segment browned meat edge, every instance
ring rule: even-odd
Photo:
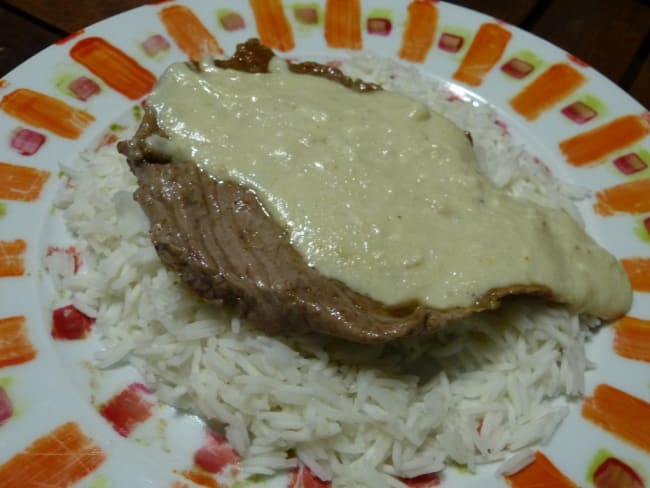
[[[200,297],[219,306],[226,307],[263,331],[287,333],[307,329],[361,343],[381,343],[416,334],[429,334],[475,312],[499,307],[502,297],[523,294],[552,296],[549,289],[539,286],[517,285],[490,290],[469,307],[440,310],[417,304],[390,307],[353,290],[340,281],[328,278],[306,264],[301,255],[290,245],[288,232],[270,217],[253,190],[229,181],[218,181],[199,169],[192,161],[173,162],[149,149],[144,141],[151,134],[165,135],[157,125],[155,112],[146,108],[143,121],[132,140],[120,142],[118,146],[137,178],[139,187],[134,196],[148,217],[152,241],[163,264],[179,274],[182,281]],[[237,47],[235,55],[228,60],[215,62],[219,67],[255,72],[266,72],[273,53],[254,39]],[[292,71],[325,77],[359,91],[381,89],[376,85],[346,78],[338,69],[313,63],[291,65]]]

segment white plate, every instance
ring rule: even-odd
[[[236,0],[206,1],[195,0],[145,6],[98,23],[41,52],[7,75],[0,85],[0,162],[0,260],[0,419],[6,413],[0,429],[0,485],[14,487],[44,482],[56,487],[76,483],[96,487],[193,485],[184,474],[192,469],[193,454],[204,442],[200,420],[176,414],[171,408],[155,404],[127,437],[119,435],[97,410],[137,377],[128,367],[105,375],[88,366],[99,343],[95,333],[81,340],[67,341],[51,337],[52,288],[42,269],[42,259],[50,247],[68,243],[59,212],[52,211],[60,163],[68,163],[111,131],[109,126],[138,105],[153,80],[170,62],[187,58],[171,23],[164,24],[161,11],[177,20],[181,4],[187,6],[228,55],[238,42],[257,35],[288,57],[328,61],[343,59],[349,51],[332,46],[333,28],[325,23],[325,1],[284,5],[285,29],[257,32],[268,12],[255,15],[250,5]],[[650,234],[648,113],[634,100],[601,75],[558,48],[523,31],[469,10],[444,3],[424,2],[417,7],[438,12],[437,24],[429,26],[430,47],[424,47],[422,60],[414,63],[424,74],[449,84],[459,96],[494,105],[516,140],[549,165],[558,177],[598,192],[597,197],[615,207],[611,216],[593,212],[594,198],[581,206],[590,233],[616,256],[629,261],[636,291],[631,316],[642,320],[603,329],[587,349],[597,368],[587,374],[587,396],[592,396],[597,385],[610,385],[627,393],[613,393],[619,399],[631,398],[632,408],[616,413],[616,404],[603,403],[606,412],[613,409],[608,426],[597,425],[581,416],[582,399],[571,404],[571,414],[543,452],[557,469],[577,484],[594,483],[591,473],[609,456],[636,469],[638,475],[650,483],[650,439],[640,440],[638,433],[650,430],[650,331],[650,299],[648,292]],[[353,29],[337,41],[344,47],[359,48],[397,59],[403,42],[408,44],[409,3],[405,1],[362,0],[357,12],[356,1],[342,7],[358,17],[358,35]],[[585,81],[550,100],[544,95],[532,97],[540,112],[534,120],[515,111],[509,101],[529,85],[559,88],[566,78],[549,80],[557,64]],[[442,481],[445,486],[505,486],[506,480],[493,476],[494,465],[473,475],[448,468]],[[561,151],[560,142],[597,129],[597,135],[575,145],[573,151],[595,154],[581,165],[574,154]],[[498,47],[493,60],[470,66],[483,36],[491,36]],[[127,82],[116,75],[129,57],[134,64],[126,68]],[[619,124],[624,124],[627,139],[611,135]],[[474,82],[462,73],[479,73]],[[623,431],[632,421],[639,429]],[[284,477],[271,484],[287,486]],[[189,27],[187,14],[180,27]],[[200,33],[195,25],[185,32]]]

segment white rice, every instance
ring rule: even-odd
[[[240,320],[201,302],[180,286],[178,278],[161,265],[149,239],[147,219],[132,198],[136,181],[114,147],[108,147],[85,155],[82,166],[64,168],[74,188],[63,189],[59,196],[69,230],[78,238],[77,248],[86,260],[85,272],[74,275],[72,262],[53,257],[46,262],[58,286],[78,309],[95,318],[106,348],[97,354],[97,363],[104,367],[126,359],[139,369],[162,401],[195,411],[205,418],[221,421],[230,444],[244,457],[243,470],[247,473],[269,474],[295,466],[297,460],[286,456],[289,449],[321,479],[334,479],[335,486],[403,486],[394,476],[410,477],[442,470],[448,461],[474,468],[479,464],[502,460],[519,451],[501,467],[497,474],[515,472],[532,460],[530,448],[546,443],[568,412],[554,398],[583,394],[586,360],[583,346],[590,330],[566,310],[536,302],[512,304],[497,312],[473,316],[437,339],[382,346],[361,346],[309,335],[288,338],[267,337]],[[511,193],[578,214],[570,200],[575,192],[552,179],[547,170],[501,132],[492,108],[447,100],[451,93],[411,71],[371,57],[359,57],[345,67],[349,72],[422,100],[471,132],[482,169],[498,184]]]

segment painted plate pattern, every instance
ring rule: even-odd
[[[59,164],[74,161],[81,150],[118,141],[123,114],[138,118],[143,100],[164,68],[173,61],[231,53],[237,43],[255,35],[283,56],[338,61],[353,50],[366,50],[414,64],[426,75],[447,83],[459,98],[493,104],[499,112],[499,123],[562,178],[593,190],[595,196],[582,206],[588,230],[622,261],[636,294],[631,314],[598,334],[588,352],[598,367],[587,375],[587,397],[571,406],[571,413],[551,442],[528,468],[511,477],[494,477],[492,465],[473,475],[449,468],[443,477],[427,476],[407,482],[412,486],[549,486],[642,487],[650,485],[650,174],[650,116],[643,107],[579,59],[508,24],[465,9],[436,1],[338,0],[298,2],[274,0],[158,2],[106,20],[52,45],[0,80],[0,486],[11,487],[76,485],[94,487],[147,486],[166,487],[223,486],[223,472],[237,468],[238,455],[218,433],[207,431],[198,418],[179,415],[158,401],[133,372],[105,375],[92,366],[93,353],[100,346],[91,319],[70,303],[54,307],[51,288],[42,266],[43,257],[55,253],[81,267],[83,259],[64,235],[62,217],[51,206],[60,176]],[[269,486],[326,486],[302,466],[286,477],[267,482]]]

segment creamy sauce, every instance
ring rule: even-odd
[[[568,304],[575,310],[610,319],[624,313],[630,306],[632,289],[618,261],[595,243],[567,213],[508,196],[479,172],[471,144],[462,130],[421,103],[388,91],[360,94],[322,78],[294,74],[276,65],[271,74],[252,74],[210,67],[198,74],[183,64],[174,64],[161,79],[147,102],[156,110],[159,126],[170,139],[150,138],[149,143],[177,158],[191,159],[217,178],[232,180],[253,188],[274,218],[289,230],[292,244],[311,266],[357,291],[390,305],[418,302],[441,309],[471,305],[488,290],[517,284],[548,286],[558,300]]]

